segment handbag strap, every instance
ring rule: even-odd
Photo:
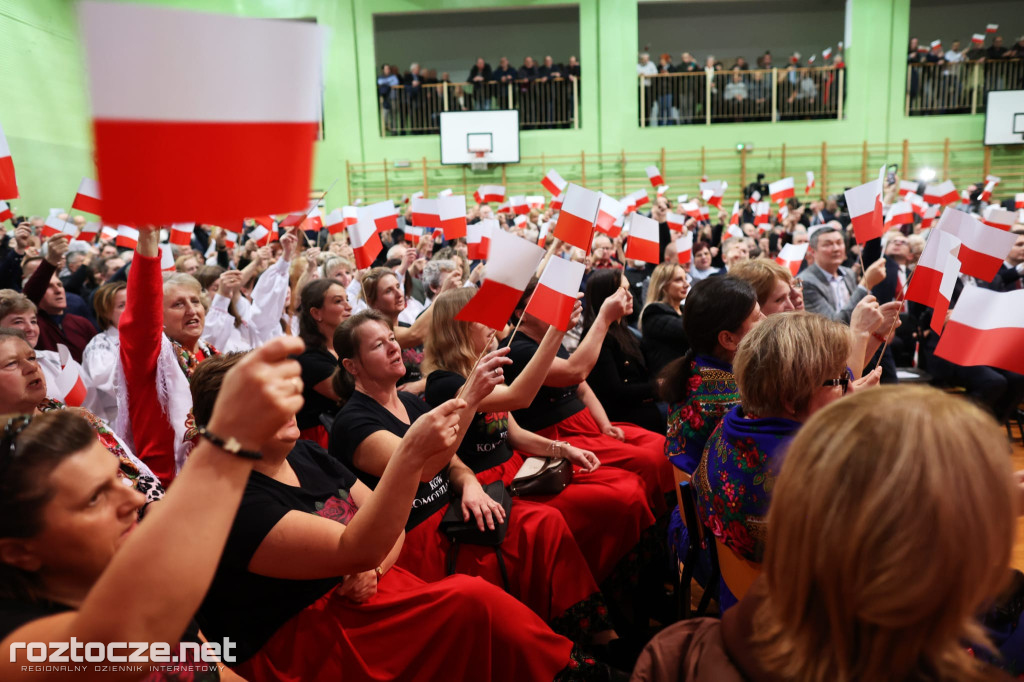
[[[506,564],[500,546],[495,546],[494,548],[496,555],[498,566],[502,581],[504,590],[510,594],[510,584]],[[446,571],[449,576],[455,574],[459,543],[452,540],[446,558]]]

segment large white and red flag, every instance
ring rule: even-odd
[[[480,185],[474,194],[475,201],[479,204],[494,202],[499,203],[505,201],[505,186],[493,185]]]
[[[438,199],[412,198],[410,204],[410,218],[413,225],[420,227],[435,228],[440,226],[440,216],[438,208]]]
[[[170,244],[162,243],[159,246],[159,250],[161,269],[164,272],[173,272],[176,270],[175,261],[172,248]]]
[[[735,201],[731,213],[730,218],[729,225],[738,226],[740,221],[741,216],[740,203],[739,201]]]
[[[102,225],[100,235],[101,240],[108,242],[114,242],[118,234],[117,226],[106,225]]]
[[[759,226],[764,225],[768,225],[770,222],[770,209],[771,205],[770,202],[763,201],[756,203],[754,215],[754,224]]]
[[[80,183],[78,190],[72,204],[72,208],[96,215],[101,215],[101,203],[99,187],[97,182],[89,178],[83,178]]]
[[[424,234],[424,228],[410,225],[407,225],[404,232],[406,241],[414,245],[418,245]]]
[[[922,219],[920,225],[921,230],[932,228],[941,209],[941,207],[937,205],[931,205],[922,213]]]
[[[545,203],[545,199],[543,195],[527,195],[526,198],[528,206],[531,210],[543,210]]]
[[[633,206],[633,211],[649,202],[649,196],[646,190],[641,189],[631,193],[627,197],[628,203]]]
[[[716,181],[704,182],[699,183],[699,187],[701,191],[703,200],[721,210],[723,197],[728,185],[727,181],[717,180]]]
[[[555,169],[550,169],[543,179],[542,178],[541,183],[555,198],[563,193],[568,183],[562,177]]]
[[[358,221],[358,206],[342,206],[342,212],[344,219],[344,223],[346,228],[354,224]]]
[[[994,189],[998,181],[990,180],[986,182],[986,183],[979,198],[979,201],[987,203],[991,201],[992,195]]]
[[[438,199],[438,205],[440,225],[444,232],[444,236],[447,241],[467,237],[467,223],[466,200],[465,195],[452,195]]]
[[[612,197],[602,192],[600,195],[597,219],[596,218],[595,225],[596,229],[606,234],[611,234],[614,230],[615,222],[625,214],[626,207],[620,202]]]
[[[920,183],[916,181],[901,180],[899,184],[898,193],[901,197],[906,195],[909,193],[916,193]]]
[[[133,249],[136,248],[139,236],[139,230],[131,226],[121,224],[116,227],[116,235],[115,246]]]
[[[98,179],[104,195],[104,219],[165,224],[199,215],[212,222],[239,216],[289,211],[305,205],[308,195],[314,143],[318,130],[323,30],[315,23],[209,14],[144,5],[85,2],[78,7],[89,78]]]
[[[806,181],[805,194],[810,194],[811,189],[812,189],[816,186],[814,172],[812,171],[806,171]]]
[[[990,366],[1017,373],[1024,373],[1024,353],[1020,352],[1024,345],[1024,290],[997,292],[985,288],[968,286],[964,288],[935,350],[935,355],[961,366]]]
[[[638,260],[657,265],[661,262],[659,243],[659,222],[641,214],[635,213],[629,217],[629,232],[625,252],[626,258],[632,260]]]
[[[85,400],[87,395],[87,389],[81,374],[82,368],[80,364],[73,359],[69,349],[63,344],[58,343],[57,348],[60,370],[59,374],[56,379],[56,385],[54,391],[59,400],[69,407],[81,407]]]
[[[13,219],[13,212],[9,205],[6,201],[0,201],[0,222]]]
[[[913,223],[913,207],[908,201],[899,201],[894,203],[890,206],[885,218],[884,225],[886,228]]]
[[[64,234],[72,239],[77,233],[77,227],[76,225],[51,214],[46,220],[41,229],[41,238],[45,239],[58,234]]]
[[[170,228],[169,243],[174,245],[187,246],[191,243],[195,225],[194,221],[189,223],[172,223]]]
[[[550,205],[551,209],[556,211],[561,209],[564,198],[564,192],[560,194],[553,197]]]
[[[290,212],[281,222],[281,227],[289,227],[301,225],[310,215],[317,211],[319,202],[317,199],[307,200],[307,206],[301,210]]]
[[[517,215],[524,215],[529,213],[530,209],[529,204],[525,195],[510,196],[509,202],[513,213]]]
[[[666,216],[666,221],[670,230],[678,232],[683,232],[687,218],[686,216],[670,212]]]
[[[686,265],[692,261],[693,237],[693,232],[689,232],[675,240],[677,253],[677,258],[680,265]]]
[[[690,217],[696,220],[701,220],[701,212],[700,207],[697,201],[690,201],[679,205],[679,210],[681,210],[685,216]]]
[[[781,204],[790,198],[795,197],[794,177],[787,177],[769,184],[769,191],[772,201]]]
[[[1017,221],[1017,212],[1004,209],[996,205],[989,205],[983,212],[982,222],[986,225],[1003,230],[1009,231]]]
[[[919,216],[923,216],[927,209],[928,205],[921,196],[913,192],[909,192],[903,196],[903,200],[910,204],[912,212]]]
[[[794,277],[798,274],[802,263],[805,259],[809,243],[801,244],[785,244],[776,258],[776,262],[781,265],[788,268]]]
[[[654,165],[646,167],[645,171],[648,178],[653,187],[656,189],[660,186],[665,184],[664,180],[658,168]]]
[[[553,237],[581,249],[586,253],[590,252],[592,234],[600,203],[600,194],[577,185],[570,183],[566,190],[563,204],[553,231]]]
[[[873,239],[881,237],[884,231],[883,210],[881,199],[885,167],[883,166],[877,179],[868,182],[845,191],[845,196],[857,244],[863,244]]]
[[[492,234],[500,229],[497,220],[493,219],[483,219],[475,223],[467,226],[467,255],[470,260],[483,260],[487,259],[489,252],[489,248]]]
[[[1014,201],[1014,209],[1024,209],[1024,193],[1016,193]]]
[[[13,199],[19,197],[17,186],[15,171],[11,154],[2,126],[0,126],[0,199]]]
[[[940,334],[950,302],[961,265],[958,255],[961,243],[958,238],[944,231],[937,230],[930,233],[925,247],[905,292],[904,299],[932,307],[934,311],[931,321],[931,327]]]
[[[260,223],[258,223],[249,233],[248,238],[254,241],[258,247],[268,246],[272,242],[278,240],[277,229],[271,229]]]
[[[962,272],[988,283],[995,277],[1015,242],[1018,235],[983,224],[968,214],[957,210],[944,210],[936,229],[952,234],[962,242],[959,254]]]
[[[369,207],[360,208],[357,222],[348,231],[350,244],[353,249],[357,268],[362,269],[370,267],[383,247],[372,212]]]
[[[573,308],[576,302],[585,268],[584,263],[572,261],[558,257],[550,257],[541,275],[536,288],[527,305],[525,312],[563,331],[567,331]]]
[[[529,220],[528,216],[524,215],[514,216],[513,224],[515,228],[524,230],[529,228]]]
[[[79,233],[75,238],[76,241],[82,241],[90,243],[95,242],[97,236],[98,236],[101,226],[99,222],[94,222],[90,221],[85,224]]]
[[[923,197],[925,201],[931,204],[938,204],[944,206],[957,202],[958,194],[952,181],[947,179],[941,183],[926,185]]]
[[[500,229],[494,229],[491,235],[491,246],[486,265],[484,280],[480,288],[455,317],[459,320],[479,323],[501,332],[508,322],[529,282],[544,257],[544,249],[526,240]],[[556,257],[551,260],[562,260]]]
[[[346,225],[344,215],[342,209],[336,208],[330,212],[324,217],[323,222],[324,225],[327,229],[329,234],[336,234],[344,231]]]
[[[397,229],[398,210],[391,199],[371,204],[368,208],[370,211],[375,225],[378,232],[382,232]]]
[[[746,236],[740,227],[736,225],[729,225],[725,231],[725,235],[723,239],[734,238],[738,238],[742,239]]]

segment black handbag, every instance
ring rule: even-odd
[[[459,544],[465,544],[495,547],[499,568],[505,589],[509,591],[509,581],[500,546],[504,539],[507,529],[507,524],[512,505],[511,497],[506,491],[501,480],[483,486],[484,492],[501,505],[505,513],[505,521],[496,524],[493,530],[485,528],[482,532],[477,525],[475,517],[471,517],[468,521],[463,521],[460,500],[452,500],[440,523],[439,530],[447,536],[451,544],[447,556],[447,575],[454,575]]]
[[[573,467],[570,461],[564,458],[548,457],[528,457],[508,487],[511,496],[552,495],[560,493],[573,480]]]

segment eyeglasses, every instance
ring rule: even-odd
[[[850,381],[848,377],[842,377],[844,378],[833,379],[825,381],[822,385],[824,387],[829,387],[842,386],[842,394],[846,395]]]
[[[803,281],[799,279],[794,278],[790,284],[792,289],[803,290]]]
[[[0,451],[0,471],[6,468],[14,458],[16,454],[17,437],[28,427],[32,420],[32,415],[18,415],[9,418],[4,427],[2,437]]]

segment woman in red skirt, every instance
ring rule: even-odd
[[[479,403],[475,417],[458,450],[459,458],[473,471],[483,485],[499,479],[509,486],[528,456],[563,457],[574,464],[573,482],[556,495],[534,496],[519,499],[551,505],[561,513],[599,583],[607,579],[618,563],[639,543],[642,532],[653,525],[654,519],[647,506],[644,486],[636,474],[617,468],[598,468],[600,463],[592,452],[529,432],[518,425],[508,411],[529,404],[539,389],[565,333],[549,326],[538,350],[512,385],[499,385]],[[476,293],[475,289],[461,288],[440,295],[433,304],[435,331],[426,346],[427,387],[425,396],[428,403],[438,405],[455,396],[464,384],[476,358],[495,345],[491,330],[481,324],[456,320],[455,316]],[[578,322],[581,310],[578,303],[574,315]]]
[[[423,469],[433,467],[453,446],[461,401],[451,401],[419,419],[398,446],[373,493],[317,444],[301,440],[293,418],[265,443],[249,479],[212,584],[198,614],[203,633],[211,641],[229,640],[235,644],[233,667],[249,681],[298,681],[328,679],[354,681],[448,679],[530,680],[606,679],[607,669],[578,653],[572,642],[552,632],[534,613],[498,588],[478,578],[458,576],[428,584],[394,564],[402,546],[402,530]],[[193,380],[196,423],[205,424],[224,375],[241,356],[227,356],[202,364]]]
[[[579,448],[592,451],[603,464],[627,470],[637,474],[644,483],[651,508],[658,517],[668,511],[665,495],[674,496],[674,479],[671,466],[664,456],[664,436],[625,422],[611,422],[600,402],[585,380],[597,361],[609,326],[623,316],[630,294],[624,288],[605,300],[588,332],[572,355],[560,346],[543,381],[543,385],[530,403],[512,413],[517,423],[524,429],[553,440],[564,440]],[[538,350],[548,324],[524,311],[536,285],[533,279],[522,296],[516,314],[521,317],[518,330],[512,340],[509,357],[513,363],[504,370],[511,382],[522,373]]]
[[[445,578],[451,542],[439,528],[449,502],[458,506],[465,521],[474,518],[481,531],[504,521],[507,525],[499,559],[494,547],[459,543],[455,572],[482,577],[498,586],[508,584],[508,590],[557,630],[578,642],[603,644],[614,637],[604,601],[588,565],[559,512],[545,505],[515,503],[506,519],[503,507],[485,493],[472,471],[455,455],[458,441],[430,467],[424,466],[422,481],[410,508],[406,507],[406,542],[397,563],[429,583]],[[405,372],[400,349],[387,318],[371,309],[352,317],[340,326],[333,342],[344,369],[336,375],[336,392],[348,400],[334,421],[330,441],[331,454],[352,470],[369,488],[376,488],[413,423],[431,409],[423,400],[395,387]],[[458,442],[470,427],[481,399],[503,380],[501,367],[508,362],[502,350],[487,355],[478,366],[463,396],[467,404],[459,411]]]

